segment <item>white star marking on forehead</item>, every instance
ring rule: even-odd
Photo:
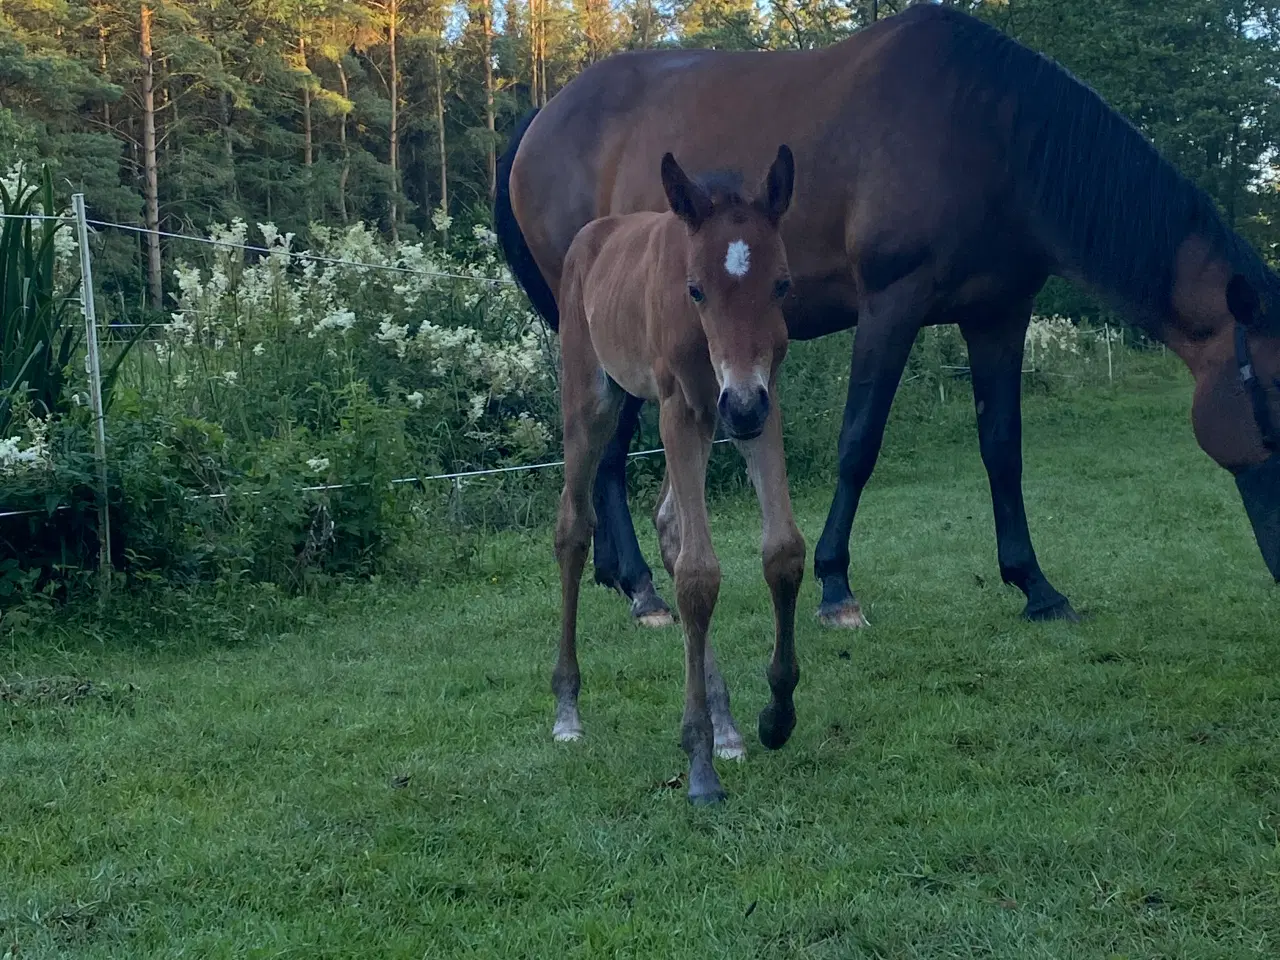
[[[740,239],[736,239],[729,244],[724,264],[725,269],[732,277],[741,278],[747,274],[750,264],[750,249],[747,243]]]

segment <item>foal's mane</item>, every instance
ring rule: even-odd
[[[754,199],[746,193],[743,175],[739,171],[728,169],[718,169],[691,176],[692,181],[710,196],[714,211],[719,212],[739,207],[744,210],[752,205]]]
[[[955,93],[957,108],[991,106],[999,100],[1013,104],[1011,175],[1023,179],[1024,195],[1054,253],[1090,285],[1128,307],[1133,320],[1152,333],[1159,333],[1169,314],[1176,251],[1191,231],[1198,234],[1259,292],[1267,310],[1259,325],[1280,333],[1280,279],[1249,244],[1224,221],[1212,199],[1159,154],[1143,134],[1088,86],[1062,67],[975,18],[947,8],[922,5],[911,9],[946,21],[951,36],[946,75],[970,80]]]

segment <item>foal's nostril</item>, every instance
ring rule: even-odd
[[[757,387],[755,405],[762,425],[769,412],[769,396],[767,391],[763,386]]]
[[[722,391],[719,397],[717,407],[722,421],[730,434],[738,439],[749,439],[759,435],[769,414],[769,399],[767,390],[762,385],[753,388],[741,389],[728,388]]]

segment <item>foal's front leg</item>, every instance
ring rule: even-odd
[[[720,584],[721,571],[711,543],[705,501],[705,477],[711,442],[711,429],[698,421],[681,396],[677,395],[662,398],[659,418],[668,471],[680,526],[680,549],[673,566],[676,597],[685,637],[686,688],[681,741],[690,761],[688,799],[695,804],[716,803],[726,797],[713,764],[713,726],[708,706],[706,664],[707,635]]]
[[[706,659],[705,666],[708,704],[713,726],[715,755],[720,759],[746,760],[745,743],[732,715],[729,690],[716,662],[712,642],[709,637],[706,643]],[[668,471],[664,477],[653,519],[658,536],[663,564],[674,581],[676,560],[679,554],[681,541],[678,515]]]
[[[794,641],[796,603],[803,577],[806,548],[805,542],[794,520],[786,474],[779,406],[775,398],[764,431],[757,439],[737,443],[759,500],[762,516],[762,552],[764,575],[771,591],[775,615],[775,644],[767,675],[773,699],[760,713],[757,730],[761,741],[768,749],[778,749],[788,741],[796,721],[793,697],[800,676]]]

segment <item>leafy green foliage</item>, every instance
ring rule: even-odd
[[[83,336],[83,327],[76,324],[78,281],[61,290],[55,277],[56,257],[55,241],[60,231],[69,229],[60,221],[43,217],[56,217],[51,172],[44,167],[38,184],[26,184],[20,177],[14,189],[0,181],[0,287],[0,436],[5,436],[15,400],[29,403],[41,417],[60,409],[67,368]]]

